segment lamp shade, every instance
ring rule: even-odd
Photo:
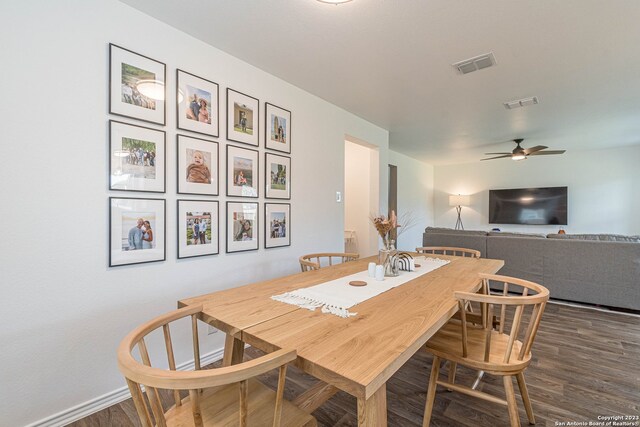
[[[450,195],[449,198],[449,205],[452,206],[468,206],[470,203],[470,196],[466,195]]]

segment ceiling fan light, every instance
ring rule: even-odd
[[[526,156],[523,154],[515,154],[511,157],[513,161],[518,161],[526,159]]]

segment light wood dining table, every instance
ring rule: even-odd
[[[223,364],[230,365],[242,361],[245,343],[268,353],[281,348],[297,350],[296,367],[321,380],[318,384],[294,400],[297,405],[311,413],[340,389],[357,398],[358,426],[387,426],[386,381],[413,355],[457,312],[458,306],[454,291],[476,292],[480,288],[479,273],[495,274],[505,263],[501,260],[471,258],[437,255],[438,258],[450,260],[448,264],[352,307],[350,312],[357,312],[356,316],[343,318],[317,310],[313,311],[272,300],[271,296],[322,283],[366,270],[369,262],[377,260],[373,257],[230,289],[178,301],[179,307],[197,304],[203,304],[201,320],[227,333]],[[424,255],[414,254],[418,265]],[[376,286],[372,278],[369,285]]]

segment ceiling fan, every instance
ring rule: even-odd
[[[485,155],[497,155],[499,156],[482,159],[482,161],[509,157],[513,160],[525,160],[528,156],[541,155],[557,155],[565,153],[566,150],[557,150],[545,151],[548,147],[539,145],[531,148],[523,148],[519,145],[523,142],[523,138],[513,140],[517,145],[515,149],[510,153],[485,153]]]

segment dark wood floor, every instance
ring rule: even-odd
[[[582,422],[597,421],[599,416],[624,415],[640,415],[640,317],[556,304],[548,304],[533,350],[533,362],[525,373],[538,426],[557,426],[556,422]],[[423,351],[419,352],[389,380],[387,392],[389,426],[421,426],[427,385],[432,358]],[[505,426],[509,424],[506,408],[454,392],[447,392],[439,387],[432,420],[432,426]],[[320,426],[357,426],[356,399],[341,391],[313,413]],[[137,415],[130,399],[71,424],[75,427],[116,426],[139,426]],[[292,367],[288,372],[285,398],[292,399],[313,384],[315,380]],[[485,376],[479,389],[504,397],[503,385],[500,378]],[[456,381],[471,384],[474,373],[460,366]],[[260,378],[267,384],[275,388],[276,373]],[[527,425],[527,418],[518,394],[521,424]],[[257,350],[247,349],[245,358],[255,357],[260,354]]]

